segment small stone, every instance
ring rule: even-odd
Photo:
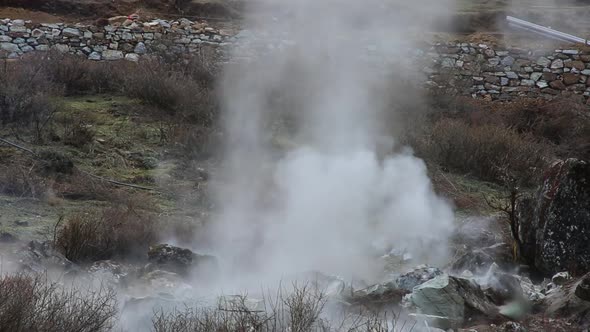
[[[137,54],[143,54],[147,53],[147,49],[144,43],[142,42],[140,42],[135,46],[134,51]]]
[[[18,45],[11,43],[4,42],[0,42],[0,50],[3,50],[9,52],[14,52],[16,53],[21,52],[21,51]]]
[[[62,32],[64,36],[69,37],[78,37],[82,36],[82,33],[80,31],[80,30],[73,28],[64,28]]]
[[[126,60],[134,62],[139,62],[139,55],[134,53],[129,53],[125,55],[125,60]]]
[[[551,60],[545,57],[541,57],[536,61],[538,65],[545,67],[549,67],[551,64]]]
[[[535,85],[535,81],[533,80],[528,79],[524,79],[521,81],[521,85],[526,86],[533,86]]]
[[[543,73],[537,72],[533,72],[530,76],[530,78],[534,81],[538,81],[543,75]]]
[[[564,68],[564,64],[563,60],[559,59],[555,59],[551,64],[551,69],[559,69]]]
[[[507,56],[501,60],[501,64],[505,66],[512,66],[510,65],[514,64],[515,60],[514,58],[510,56]]]
[[[5,43],[10,43],[12,40],[12,38],[8,36],[4,35],[0,35],[0,42]]]
[[[102,59],[100,58],[102,58],[100,53],[96,52],[92,52],[88,57],[89,60],[93,60],[97,61]]]
[[[549,86],[547,82],[545,81],[537,81],[536,84],[537,87],[542,88],[540,89],[547,88]]]

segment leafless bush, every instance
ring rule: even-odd
[[[32,64],[22,61],[9,63],[5,61],[0,68],[0,125],[11,128],[15,135],[19,136],[23,135],[25,130],[33,130],[37,141],[43,140],[42,133],[55,111],[55,105],[50,101],[50,96],[61,93],[47,79],[43,70],[43,65],[38,63]]]
[[[118,256],[133,256],[145,253],[148,247],[156,241],[157,237],[156,222],[152,215],[145,211],[137,200],[129,198],[125,201],[120,202],[118,206],[107,208],[99,212],[80,213],[70,216],[58,230],[56,236],[56,247],[69,259],[75,262],[86,262],[107,259]]]
[[[217,100],[213,87],[206,83],[193,80],[190,76],[185,73],[173,70],[161,61],[157,59],[146,59],[140,64],[141,70],[135,70],[126,75],[125,86],[125,93],[146,103],[177,117],[182,120],[207,126],[213,122],[217,112]]]
[[[0,277],[0,332],[56,332],[60,331],[69,332],[92,332],[107,331],[111,329],[116,310],[115,293],[107,289],[100,289],[96,291],[82,291],[74,288],[70,289],[65,289],[41,276],[24,275],[23,274]]]
[[[459,120],[443,119],[435,123],[425,137],[415,137],[413,145],[420,156],[434,161],[443,166],[459,172],[472,174],[482,179],[504,183],[507,178],[516,179],[523,184],[532,184],[538,175],[538,169],[544,166],[544,157],[551,153],[551,147],[546,144],[542,144],[529,135],[520,134],[513,130],[504,126],[490,125],[473,126]]]
[[[133,70],[132,65],[126,61],[108,62],[100,62],[89,60],[85,57],[56,51],[44,54],[34,55],[27,60],[30,66],[42,66],[44,75],[52,83],[56,86],[63,88],[67,95],[86,93],[95,93],[116,92],[121,89],[123,75],[129,70]]]

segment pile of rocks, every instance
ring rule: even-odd
[[[0,53],[1,57],[16,58],[33,51],[47,51],[51,49],[85,56],[93,60],[112,60],[125,59],[137,61],[140,55],[153,51],[171,51],[177,53],[188,53],[198,51],[200,44],[223,45],[229,37],[229,32],[212,28],[205,22],[195,22],[185,19],[174,21],[156,20],[148,22],[134,22],[128,26],[112,25],[100,27],[77,24],[73,25],[67,25],[62,23],[50,24],[34,24],[30,21],[5,19],[0,21]]]

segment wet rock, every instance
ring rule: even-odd
[[[544,181],[534,197],[525,198],[518,202],[517,215],[520,224],[519,233],[522,257],[544,274],[549,275],[564,271],[590,272],[590,215],[590,166],[587,162],[574,159],[570,159],[553,164],[544,177]]]
[[[494,263],[484,277],[480,279],[480,284],[485,294],[497,305],[502,305],[512,301],[524,299],[524,295],[520,280],[518,276],[501,271],[499,267]]]
[[[578,283],[575,289],[575,295],[582,300],[586,301],[590,301],[590,273],[582,278],[581,279]]]
[[[217,268],[217,261],[214,256],[197,254],[192,252],[191,250],[177,247],[166,244],[160,244],[149,248],[148,257],[150,264],[149,270],[161,269],[162,270],[169,271],[181,274],[189,274],[195,269],[210,271]]]
[[[42,273],[50,269],[57,269],[68,272],[70,271],[75,272],[79,270],[77,266],[60,253],[53,247],[52,243],[48,241],[44,242],[36,241],[31,241],[24,250],[20,250],[16,253],[20,269],[25,272]]]
[[[510,246],[504,243],[499,243],[491,246],[479,249],[474,249],[465,253],[453,262],[451,266],[451,272],[458,274],[466,270],[468,270],[476,274],[486,273],[494,263],[505,269],[513,268],[513,261]]]
[[[415,287],[424,283],[438,276],[443,275],[443,272],[439,269],[435,267],[420,266],[407,273],[403,274],[399,276],[395,279],[395,283],[398,288],[411,292]]]
[[[568,281],[572,279],[571,274],[570,276],[569,272],[561,272],[554,275],[551,280],[553,284],[560,286],[565,284]]]
[[[446,275],[441,275],[415,288],[412,293],[411,298],[412,303],[424,314],[446,317],[453,327],[459,327],[468,319],[473,317],[482,316],[490,318],[497,318],[499,311],[488,299],[480,287],[474,281],[466,279],[458,278]]]
[[[358,305],[372,309],[379,310],[388,307],[392,307],[398,305],[401,301],[404,295],[408,294],[407,290],[399,289],[394,281],[373,285],[364,289],[358,290],[353,292],[349,296],[345,296],[344,300],[354,305]]]

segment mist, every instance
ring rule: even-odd
[[[251,33],[249,39],[236,47],[236,57],[246,46],[263,45],[264,51],[259,58],[227,66],[223,86],[225,140],[223,173],[216,179],[217,212],[208,235],[221,262],[224,275],[234,276],[243,285],[276,281],[293,274],[313,270],[349,278],[375,279],[379,268],[379,258],[393,250],[406,252],[421,263],[444,264],[447,258],[447,238],[453,227],[453,208],[434,193],[425,164],[397,141],[386,119],[392,119],[392,100],[403,105],[419,105],[422,99],[417,89],[383,89],[384,85],[406,80],[421,74],[411,64],[410,54],[417,46],[421,32],[429,29],[428,22],[441,21],[453,8],[451,1],[400,1],[380,2],[300,0],[251,5],[248,12],[265,14],[253,16],[246,24]]]

